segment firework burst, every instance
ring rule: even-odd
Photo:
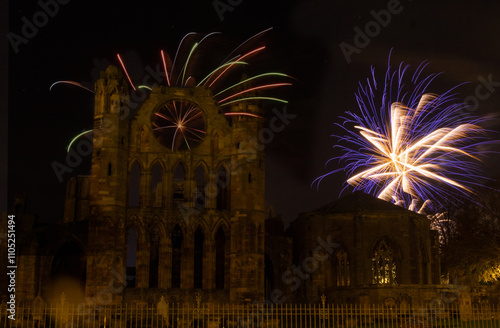
[[[229,52],[221,62],[210,69],[211,63],[219,47],[216,37],[221,33],[214,32],[206,35],[195,33],[188,33],[181,41],[178,47],[173,60],[166,51],[160,50],[160,56],[165,78],[165,85],[173,87],[206,87],[210,89],[215,100],[228,116],[234,116],[229,109],[228,105],[251,100],[266,100],[287,103],[285,99],[257,95],[256,93],[280,87],[291,86],[290,82],[277,82],[276,79],[291,78],[287,74],[275,72],[268,72],[251,76],[240,80],[242,69],[256,56],[261,54],[267,47],[259,44],[260,37],[272,29],[270,28],[254,35]],[[140,85],[136,87],[128,73],[124,61],[118,53],[117,57],[124,72],[130,84],[134,90],[138,88],[152,89],[148,86]]]
[[[195,104],[185,100],[174,100],[165,104],[155,114],[152,123],[153,129],[159,132],[159,136],[164,144],[171,144],[171,151],[178,150],[183,144],[190,150],[190,142],[196,143],[202,140],[206,132],[204,130],[205,123],[200,108]]]
[[[217,64],[213,65],[213,60],[221,48],[217,42],[217,37],[220,33],[215,32],[205,35],[192,32],[187,34],[181,41],[172,60],[168,53],[162,50],[159,55],[165,79],[164,84],[169,87],[206,87],[212,91],[213,98],[227,117],[242,116],[261,118],[258,114],[243,111],[235,106],[239,103],[251,101],[262,100],[287,103],[284,99],[260,95],[268,90],[293,85],[288,82],[281,82],[285,78],[292,78],[285,74],[277,72],[267,72],[241,78],[244,67],[248,66],[251,60],[263,52],[267,47],[261,43],[261,36],[272,29],[267,29],[249,38],[231,51]],[[173,151],[184,145],[190,150],[190,143],[200,142],[206,132],[202,130],[204,125],[201,110],[194,104],[174,101],[163,106],[154,116],[152,123],[153,129],[162,141],[170,146]],[[152,91],[152,86],[134,84],[133,78],[129,73],[123,58],[117,53],[117,59],[130,85],[135,92],[141,89]],[[94,92],[75,81],[57,81],[50,88],[58,84],[67,84],[76,86]],[[76,137],[83,135],[92,131],[87,131]]]
[[[378,84],[372,68],[372,75],[364,84],[360,83],[356,97],[360,113],[347,112],[342,125],[338,124],[345,132],[345,136],[336,136],[341,144],[334,146],[341,149],[343,155],[330,159],[344,163],[344,167],[330,172],[317,178],[314,182],[319,184],[326,176],[344,170],[348,176],[346,183],[356,190],[360,190],[396,204],[405,206],[414,211],[421,211],[430,204],[457,200],[471,195],[475,185],[479,185],[483,179],[480,159],[486,152],[482,146],[489,142],[484,129],[479,125],[482,119],[464,115],[465,104],[456,101],[455,87],[439,95],[428,93],[427,89],[438,74],[421,77],[427,63],[422,63],[408,80],[407,71],[409,66],[401,64],[395,68],[390,68],[390,61],[383,84]]]

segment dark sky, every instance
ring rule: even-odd
[[[11,45],[9,56],[9,126],[8,147],[9,205],[14,194],[26,193],[29,211],[38,213],[43,221],[53,221],[62,218],[65,183],[71,174],[65,174],[62,182],[58,181],[51,165],[54,161],[65,163],[65,147],[73,136],[92,126],[92,95],[80,89],[64,86],[49,91],[50,84],[59,80],[70,80],[92,84],[108,62],[117,65],[116,53],[121,53],[133,63],[131,71],[140,77],[142,68],[159,64],[159,49],[173,53],[185,33],[221,31],[230,40],[241,41],[268,27],[275,27],[266,37],[268,47],[261,63],[264,68],[287,73],[298,80],[286,96],[289,101],[287,112],[298,115],[266,147],[266,196],[269,204],[288,221],[296,217],[297,213],[314,209],[338,197],[345,177],[341,173],[325,180],[318,190],[310,187],[314,178],[337,167],[334,162],[325,170],[324,163],[335,154],[332,149],[335,140],[329,136],[336,131],[332,125],[345,110],[356,110],[355,94],[359,81],[367,78],[373,65],[380,74],[386,73],[388,54],[392,48],[392,63],[403,61],[415,67],[424,60],[430,61],[426,73],[443,72],[429,91],[438,93],[462,82],[471,81],[459,89],[464,98],[473,94],[481,78],[500,82],[500,4],[495,1],[399,1],[299,0],[291,1],[219,0],[230,8],[220,16],[214,6],[215,1],[143,1],[131,3],[112,1],[61,1],[56,11],[44,22],[19,45],[16,53]],[[24,22],[43,18],[41,5],[34,1],[10,2],[9,31],[23,37]],[[500,88],[492,90],[482,101],[476,114],[496,116],[500,107]],[[357,30],[365,30],[366,26],[380,26],[368,40],[357,40],[358,48],[347,61],[339,45],[343,42],[355,47]],[[485,161],[485,169],[494,177],[499,162],[497,157]],[[383,26],[375,22],[375,15],[382,10],[393,10],[391,17],[385,16]],[[88,174],[89,163],[84,161],[72,174]],[[491,123],[490,128],[495,129],[498,124]]]

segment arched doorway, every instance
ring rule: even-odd
[[[46,287],[46,295],[50,301],[59,302],[62,293],[66,294],[66,302],[77,302],[83,300],[84,296],[86,279],[86,259],[85,254],[81,247],[73,240],[62,245],[53,257],[50,268],[50,280]]]

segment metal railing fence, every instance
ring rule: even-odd
[[[69,327],[80,328],[187,328],[316,328],[341,327],[386,328],[425,327],[448,328],[457,327],[500,328],[500,314],[498,306],[460,306],[456,304],[435,304],[419,307],[352,304],[252,304],[245,305],[200,303],[196,304],[168,303],[162,301],[155,305],[143,303],[100,306],[84,304],[45,304],[37,306],[28,306],[18,305],[15,309],[15,316],[3,304],[0,316],[0,327],[43,328],[65,328]]]

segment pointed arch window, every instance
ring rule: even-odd
[[[159,260],[159,248],[160,240],[158,232],[153,232],[150,236],[150,248],[149,271],[149,288],[158,288],[158,282]]]
[[[141,170],[140,166],[138,162],[134,162],[131,167],[129,173],[128,197],[128,205],[132,207],[136,207],[140,206],[140,186]]]
[[[394,250],[386,239],[382,239],[376,246],[373,252],[372,257],[372,284],[397,284],[397,261]]]
[[[172,260],[171,269],[172,267],[171,286],[173,288],[180,288],[181,284],[181,255],[183,236],[181,228],[177,225],[173,228],[172,237]]]
[[[217,194],[216,203],[216,209],[223,210],[230,209],[229,190],[229,176],[225,168],[221,167],[218,171],[216,177]]]
[[[173,183],[173,202],[176,203],[180,203],[184,201],[184,197],[185,179],[186,173],[184,168],[182,164],[180,163],[179,163],[176,168],[174,172]]]
[[[163,169],[160,163],[156,162],[152,168],[151,175],[151,198],[152,202],[151,202],[154,207],[161,207],[163,202]]]
[[[201,209],[205,208],[206,204],[205,188],[206,186],[206,172],[203,166],[199,165],[195,173],[195,180],[196,186],[194,198],[194,202],[195,206],[197,209]]]
[[[203,282],[203,259],[204,239],[204,235],[202,231],[201,227],[198,227],[195,232],[194,239],[194,288],[202,288]]]
[[[335,253],[336,277],[336,286],[350,286],[350,269],[349,258],[347,253],[343,248]]]
[[[219,227],[215,236],[216,257],[215,262],[215,285],[216,289],[224,289],[225,271],[225,247],[226,239],[225,234],[222,228],[223,227]]]
[[[127,258],[126,275],[127,287],[136,287],[136,264],[137,256],[138,236],[137,232],[133,229],[128,230],[127,243]]]

